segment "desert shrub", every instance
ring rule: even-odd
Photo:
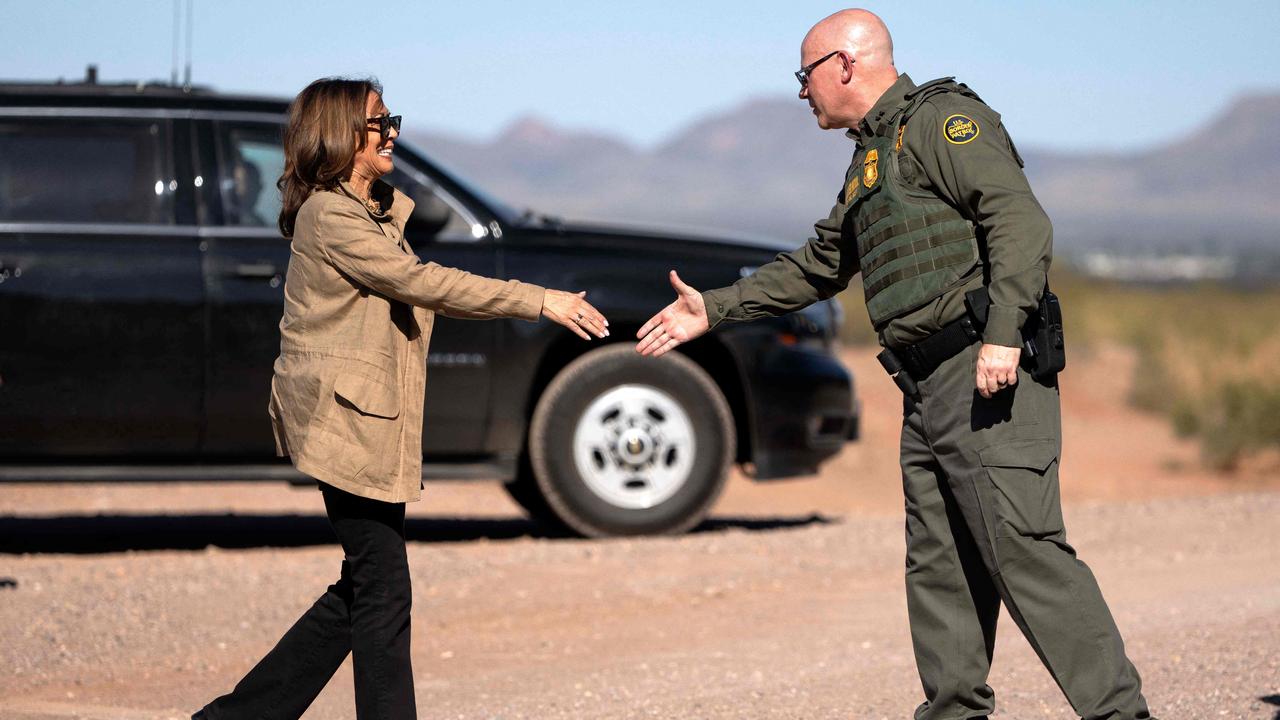
[[[1227,470],[1233,469],[1249,453],[1280,446],[1280,385],[1260,388],[1253,381],[1226,381],[1202,398],[1204,409],[1199,420],[1203,454],[1207,463],[1215,468]]]
[[[1173,405],[1170,416],[1175,433],[1181,438],[1189,438],[1198,434],[1201,429],[1201,420],[1197,404],[1194,400],[1181,396]]]
[[[1061,271],[1051,276],[1051,285],[1063,300],[1069,359],[1074,348],[1115,341],[1133,348],[1137,356],[1129,399],[1131,406],[1168,417],[1177,435],[1198,438],[1205,463],[1219,469],[1231,469],[1252,452],[1280,447],[1280,289],[1241,290],[1222,284],[1194,284],[1147,286],[1100,281]]]
[[[1176,401],[1169,389],[1174,382],[1165,361],[1165,345],[1162,337],[1149,333],[1143,333],[1135,336],[1133,344],[1138,356],[1138,361],[1135,367],[1128,400],[1130,405],[1144,411],[1162,413],[1169,412]]]

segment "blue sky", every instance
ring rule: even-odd
[[[560,126],[604,132],[643,147],[659,143],[702,115],[728,110],[750,97],[795,98],[800,39],[815,21],[844,5],[827,2],[493,2],[273,2],[269,0],[195,0],[194,80],[217,88],[290,96],[317,76],[376,74],[386,86],[387,102],[413,127],[484,139],[521,116],[536,115]],[[995,2],[990,0],[899,2],[866,5],[885,19],[894,35],[899,69],[919,80],[956,74],[1002,113],[1014,137],[1022,146],[1068,150],[1130,150],[1174,140],[1205,122],[1244,92],[1280,91],[1280,2]],[[173,0],[0,1],[0,79],[80,78],[88,63],[98,63],[102,80],[167,79],[172,61]]]

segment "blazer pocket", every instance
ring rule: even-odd
[[[334,387],[334,393],[349,403],[362,414],[385,418],[396,418],[400,413],[400,399],[398,390],[381,381],[354,372],[345,372],[338,375]]]

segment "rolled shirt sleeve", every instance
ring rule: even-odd
[[[1021,346],[1020,328],[1035,309],[1044,288],[1052,253],[1052,226],[1031,190],[1013,146],[996,112],[976,100],[950,93],[925,102],[909,121],[905,141],[908,150],[920,165],[933,191],[951,202],[982,230],[978,236],[985,239],[989,271],[990,310],[983,338],[986,343],[1014,347]],[[953,115],[963,115],[977,123],[977,136],[961,144],[947,140],[945,125]]]
[[[340,271],[359,283],[383,295],[405,303],[430,309],[450,317],[477,319],[513,317],[534,321],[540,318],[545,288],[515,280],[504,281],[475,275],[459,269],[441,266],[433,262],[424,263],[414,254],[405,252],[374,226],[361,208],[345,203],[331,203],[322,213],[317,224],[317,242],[326,260]]]
[[[722,321],[741,321],[779,315],[801,309],[813,303],[833,296],[847,287],[851,279],[858,271],[857,248],[843,244],[841,227],[844,220],[845,205],[838,201],[826,218],[815,223],[816,236],[795,250],[778,254],[774,260],[758,268],[755,273],[726,287],[702,292],[710,327],[714,328]]]

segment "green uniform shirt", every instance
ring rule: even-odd
[[[1013,347],[1021,346],[1019,330],[1040,299],[1052,253],[1052,227],[1030,188],[1013,145],[994,110],[979,101],[954,93],[942,93],[926,99],[906,123],[898,159],[907,192],[944,199],[976,225],[982,260],[962,284],[938,298],[877,328],[882,344],[895,347],[917,342],[964,315],[964,293],[982,286],[986,273],[991,302],[984,342]],[[787,252],[731,286],[702,293],[711,327],[723,321],[741,321],[794,311],[843,291],[859,269],[855,237],[842,233],[843,219],[838,201],[828,216],[815,224],[816,236],[794,251]],[[887,122],[915,85],[904,73],[881,97],[857,128],[846,133],[855,140],[870,137],[877,124]],[[945,120],[959,113],[976,122],[978,135],[960,145],[948,140],[944,130]]]

